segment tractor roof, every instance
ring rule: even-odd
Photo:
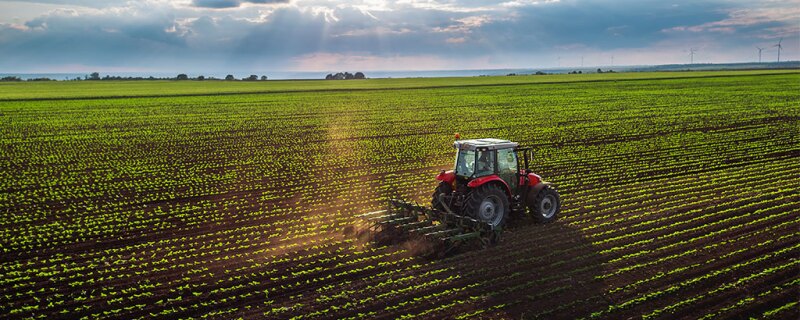
[[[486,150],[496,150],[501,149],[516,148],[518,145],[518,143],[507,140],[496,139],[490,138],[485,138],[481,139],[459,140],[454,141],[454,148],[462,150],[475,150],[479,149]]]

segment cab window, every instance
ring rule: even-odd
[[[517,158],[513,149],[508,149],[504,150],[498,150],[498,174],[511,188],[515,188],[518,184],[517,167]]]
[[[500,174],[507,173],[516,173],[517,167],[517,160],[514,151],[511,149],[504,150],[498,150],[498,170]]]
[[[495,156],[496,152],[492,150],[490,151],[477,151],[477,159],[476,176],[481,176],[493,174],[495,173]]]

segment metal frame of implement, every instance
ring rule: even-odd
[[[358,217],[368,220],[371,224],[371,230],[376,231],[382,230],[387,227],[395,227],[410,236],[422,236],[430,240],[442,242],[445,246],[445,252],[469,240],[479,239],[484,246],[497,239],[502,231],[500,227],[493,228],[489,223],[480,221],[473,218],[442,211],[397,199],[391,199],[389,203],[389,209],[358,215]]]

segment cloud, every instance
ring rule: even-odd
[[[647,62],[648,53],[652,58],[650,64],[683,62],[686,47],[702,47],[702,59],[728,61],[738,54],[744,59],[751,58],[750,48],[775,37],[785,37],[782,58],[798,58],[798,5],[770,2],[754,5],[718,0],[673,2],[628,0],[511,1],[502,3],[478,0],[353,0],[300,0],[286,1],[254,0],[112,1],[108,6],[84,0],[81,8],[56,9],[52,6],[23,20],[0,23],[0,68],[22,70],[73,65],[190,72],[201,69],[228,70],[297,70],[315,68],[338,70],[338,65],[364,65],[374,69],[413,66],[428,68],[524,67],[580,64],[582,55],[587,65],[607,64],[613,54],[619,64],[626,61]]]
[[[192,5],[196,7],[221,9],[219,8],[234,8],[240,6],[241,2],[237,0],[193,0]]]
[[[86,7],[95,8],[104,8],[120,6],[125,4],[131,0],[105,0],[101,1],[93,0],[13,0],[14,2],[36,4],[48,4],[65,5]]]
[[[401,6],[405,6],[420,10],[433,10],[449,12],[469,13],[493,11],[497,8],[489,1],[447,1],[425,0],[400,0],[395,3]]]
[[[322,52],[304,55],[292,58],[292,70],[300,71],[311,70],[333,71],[350,70],[370,71],[375,70],[419,70],[449,68],[456,67],[444,57],[429,55],[405,55],[401,56],[395,55],[383,56],[379,56],[368,54],[363,55],[359,54],[341,54],[335,53]]]
[[[26,22],[23,30],[0,26],[0,55],[6,57],[2,66],[17,65],[34,66],[52,64],[100,65],[124,65],[129,62],[145,65],[160,53],[176,54],[173,49],[185,47],[185,40],[172,15],[167,13],[142,15],[140,9],[131,8],[92,11],[88,13],[80,13],[74,10],[56,10]]]
[[[466,42],[466,38],[464,37],[456,37],[454,38],[448,38],[445,40],[447,43],[456,44],[464,43]]]
[[[721,18],[723,15],[717,11],[726,5],[712,2],[699,2],[687,1],[676,7],[660,2],[635,1],[606,1],[565,1],[558,4],[526,7],[517,9],[514,19],[497,21],[480,29],[485,32],[482,36],[488,39],[499,35],[510,35],[501,39],[496,44],[521,50],[548,50],[552,47],[580,43],[587,47],[599,49],[630,48],[651,45],[665,38],[660,30],[679,24],[693,24]]]
[[[244,4],[280,4],[289,3],[289,0],[193,0],[192,3],[193,6],[203,8],[221,9],[228,8],[237,8]]]
[[[724,18],[719,20],[707,22],[696,25],[681,25],[662,30],[665,32],[720,32],[729,33],[755,26],[763,25],[771,27],[762,29],[768,32],[777,28],[776,25],[784,25],[784,28],[793,26],[797,26],[798,18],[800,18],[800,7],[764,7],[760,8],[747,8],[730,10]]]

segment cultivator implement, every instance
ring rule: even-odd
[[[371,231],[392,237],[394,241],[412,238],[423,238],[439,245],[441,253],[445,253],[467,242],[475,241],[485,247],[496,243],[502,231],[500,227],[494,227],[490,224],[473,218],[439,210],[392,198],[387,209],[363,214],[358,216],[369,221]]]

